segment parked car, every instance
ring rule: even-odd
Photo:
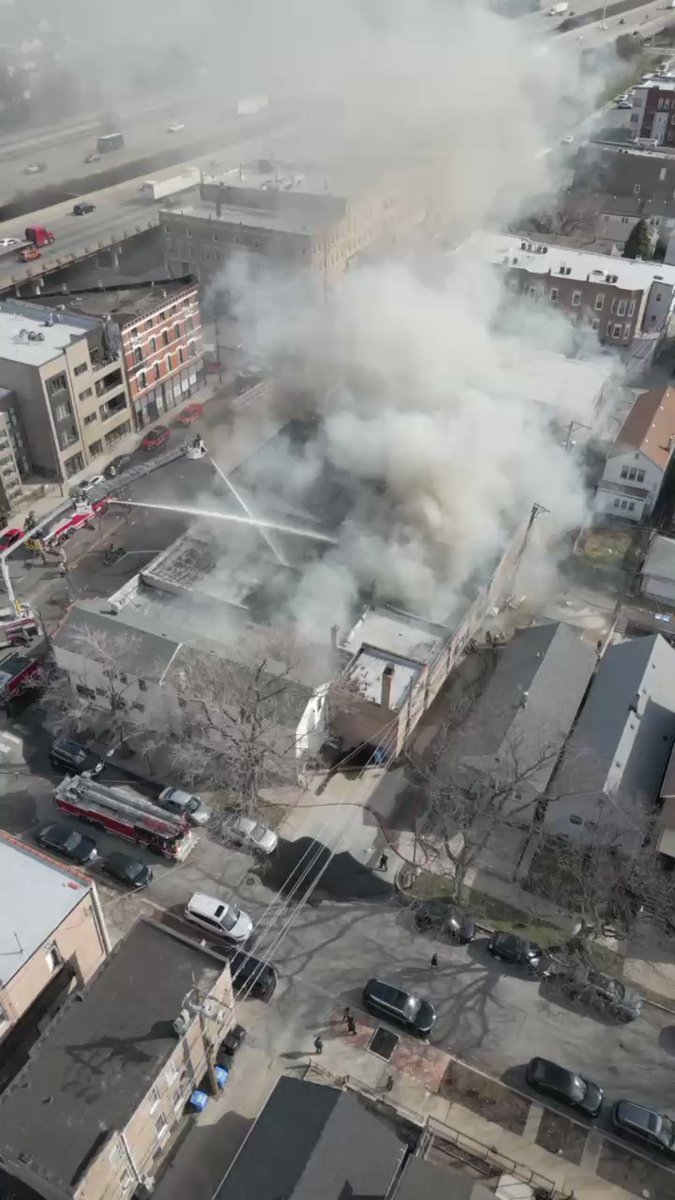
[[[41,251],[34,246],[28,246],[20,250],[18,257],[20,262],[27,262],[34,261],[41,258]]]
[[[204,409],[202,403],[195,402],[186,406],[186,407],[178,417],[176,423],[182,426],[188,426],[203,416]]]
[[[493,957],[516,966],[522,966],[528,971],[541,977],[546,978],[554,973],[554,963],[537,944],[514,933],[494,931],[488,943],[488,950]]]
[[[121,454],[109,462],[105,468],[104,473],[107,478],[114,478],[124,470],[128,466],[131,461],[131,454]]]
[[[640,1141],[645,1145],[671,1154],[675,1153],[675,1125],[670,1117],[659,1112],[626,1100],[618,1100],[614,1106],[612,1113],[613,1126],[622,1134]]]
[[[244,816],[238,816],[226,827],[226,835],[229,841],[235,845],[267,855],[272,853],[278,846],[278,835],[272,830],[251,818]]]
[[[231,955],[227,955],[229,960],[232,979],[235,990],[265,1001],[269,1000],[275,992],[278,978],[275,966],[238,949]],[[222,953],[222,948],[212,947],[217,952]]]
[[[84,161],[87,164],[99,161],[101,157],[100,153],[97,151],[91,151],[85,156]]]
[[[143,449],[148,450],[155,449],[163,445],[168,441],[170,434],[168,426],[161,424],[149,430],[144,437],[141,445]]]
[[[604,1095],[602,1090],[598,1085],[582,1076],[541,1057],[534,1057],[528,1064],[526,1071],[527,1082],[533,1089],[572,1107],[591,1117],[597,1116],[602,1106]]]
[[[645,1000],[637,990],[626,986],[623,982],[596,971],[590,971],[583,980],[569,973],[561,973],[556,979],[556,984],[570,1000],[578,1001],[592,1008],[610,1015],[616,1019],[626,1022],[632,1021],[640,1015]]]
[[[86,215],[95,211],[96,207],[93,203],[81,201],[83,202],[77,202],[73,207],[73,215]]]
[[[436,1013],[433,1007],[428,1001],[406,992],[392,984],[371,977],[363,988],[363,1002],[366,1009],[370,1012],[400,1026],[422,1037],[428,1036],[436,1020]]]
[[[74,485],[70,490],[70,495],[77,495],[81,494],[88,495],[88,493],[104,484],[106,481],[104,474],[97,474],[88,479],[82,481]]]
[[[9,549],[17,540],[23,536],[24,530],[15,527],[11,527],[0,534],[0,553],[1,553]]]
[[[24,174],[32,175],[45,172],[47,169],[47,164],[41,161],[29,164],[24,170]]]
[[[153,871],[149,865],[121,851],[115,851],[106,856],[101,863],[101,870],[118,881],[135,890],[140,890],[146,887],[153,881]]]
[[[222,901],[202,893],[195,893],[188,902],[184,911],[186,919],[211,933],[223,937],[232,942],[243,943],[251,936],[253,925],[250,917],[233,903]]]
[[[84,865],[92,862],[97,858],[98,853],[95,841],[91,838],[81,834],[65,824],[49,823],[41,828],[36,835],[36,839],[39,845],[60,854],[77,865]]]
[[[167,787],[160,794],[158,800],[159,805],[169,811],[187,817],[190,823],[196,825],[205,825],[210,818],[211,812],[203,803],[200,797],[177,788]]]
[[[80,774],[85,771],[95,776],[102,770],[104,765],[98,756],[89,751],[86,747],[72,740],[64,738],[58,738],[53,742],[49,752],[50,760],[53,766],[63,769],[71,773]]]
[[[474,939],[476,930],[475,921],[471,915],[442,899],[432,899],[421,903],[419,908],[415,912],[415,921],[417,928],[421,931],[432,930],[440,936],[444,936],[460,944],[467,944]]]

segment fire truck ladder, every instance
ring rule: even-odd
[[[55,789],[55,798],[76,803],[82,803],[130,818],[133,823],[156,833],[172,837],[185,832],[186,826],[183,818],[168,812],[142,797],[110,788],[80,776],[76,778],[66,777]]]

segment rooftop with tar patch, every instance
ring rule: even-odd
[[[17,841],[5,833],[0,833],[0,985],[7,985],[12,978],[50,937],[91,889],[84,876],[77,871],[50,859],[36,850]]]
[[[0,1098],[0,1153],[6,1159],[31,1162],[33,1170],[48,1180],[58,1181],[60,1192],[71,1191],[112,1130],[123,1128],[153,1084],[161,1067],[176,1049],[177,1041],[172,1023],[180,1011],[186,994],[195,986],[208,993],[222,973],[223,963],[203,949],[179,939],[168,931],[141,919],[113,952],[85,991],[73,995],[34,1047],[29,1061]]]

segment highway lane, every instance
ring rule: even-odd
[[[97,251],[104,246],[158,225],[162,202],[150,203],[140,191],[145,176],[76,198],[90,200],[96,207],[94,212],[81,217],[73,216],[73,201],[37,210],[28,216],[0,222],[0,237],[22,237],[25,225],[44,225],[56,235],[54,245],[43,247],[41,259],[25,264],[19,263],[15,254],[0,258],[0,290],[41,277],[45,268],[57,269],[68,264],[71,256],[77,258]],[[304,125],[294,123],[257,136],[214,147],[208,154],[192,159],[158,175],[178,173],[185,166],[196,165],[207,171],[219,172],[238,167],[241,162],[267,155],[293,156]]]

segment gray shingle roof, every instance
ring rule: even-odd
[[[391,1200],[494,1200],[494,1192],[485,1187],[471,1175],[449,1167],[437,1165],[419,1158],[411,1158],[406,1165],[399,1183]]]
[[[453,740],[453,752],[469,765],[480,765],[480,760],[506,756],[513,760],[519,775],[541,763],[531,781],[540,791],[544,789],[587,688],[596,664],[596,650],[580,637],[579,631],[563,624],[550,623],[517,632],[500,652],[496,669],[465,724]]]
[[[384,1200],[405,1152],[405,1144],[383,1120],[365,1108],[356,1097],[325,1085],[283,1076],[278,1082],[216,1195],[217,1200],[343,1200],[347,1196],[366,1197],[370,1200]]]
[[[122,1129],[154,1082],[162,1066],[177,1047],[173,1023],[189,990],[194,984],[207,992],[222,972],[223,962],[198,946],[189,944],[142,919],[118,946],[84,992],[74,994],[33,1049],[30,1060],[0,1098],[0,1153],[8,1164],[26,1154],[37,1174],[60,1181],[60,1190],[69,1191],[109,1130]]]
[[[667,580],[675,580],[675,539],[657,535],[652,542],[642,570],[643,575],[652,576]]]

